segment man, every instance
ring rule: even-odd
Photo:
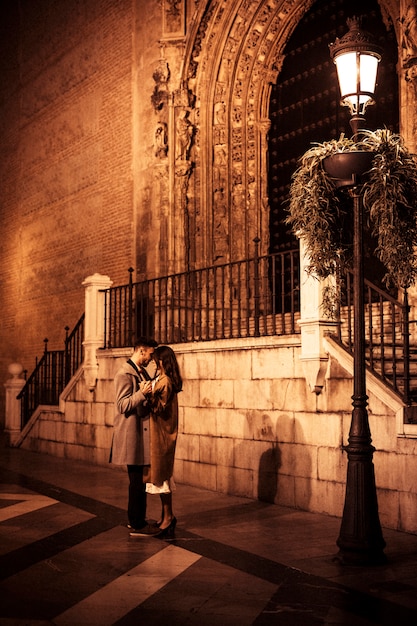
[[[157,526],[150,526],[146,521],[146,485],[143,481],[144,466],[150,465],[149,435],[150,409],[148,405],[147,396],[152,390],[151,377],[145,368],[151,363],[157,342],[149,338],[141,337],[135,343],[133,355],[117,372],[114,379],[116,400],[116,412],[112,444],[110,455],[110,462],[117,465],[127,465],[129,480],[128,503],[128,524],[131,536],[147,536],[155,534],[160,530]]]

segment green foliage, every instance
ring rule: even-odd
[[[367,173],[363,190],[364,218],[378,242],[376,254],[387,270],[385,281],[399,287],[408,288],[417,278],[417,259],[415,253],[417,242],[417,164],[414,156],[408,152],[401,137],[385,129],[374,131],[361,131],[361,140],[356,142],[343,136],[336,140],[315,144],[301,157],[299,167],[293,175],[289,201],[289,215],[287,220],[296,234],[303,237],[310,259],[310,271],[323,278],[350,267],[352,256],[352,204],[348,191],[337,188],[336,183],[323,169],[323,160],[333,154],[344,151],[370,151],[374,153],[371,170]]]

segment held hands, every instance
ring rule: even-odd
[[[146,396],[151,394],[152,392],[152,382],[150,381],[144,381],[140,382],[140,391]]]

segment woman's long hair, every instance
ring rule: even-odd
[[[162,365],[166,374],[170,379],[172,383],[174,391],[178,394],[182,389],[182,385],[183,383],[178,364],[174,351],[168,346],[163,345],[157,347],[154,351],[154,358],[157,364],[159,361]]]

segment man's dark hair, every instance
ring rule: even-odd
[[[156,348],[158,345],[157,341],[149,337],[142,337],[144,336],[137,338],[134,344],[134,349],[141,347],[143,347],[152,348],[150,347]]]

